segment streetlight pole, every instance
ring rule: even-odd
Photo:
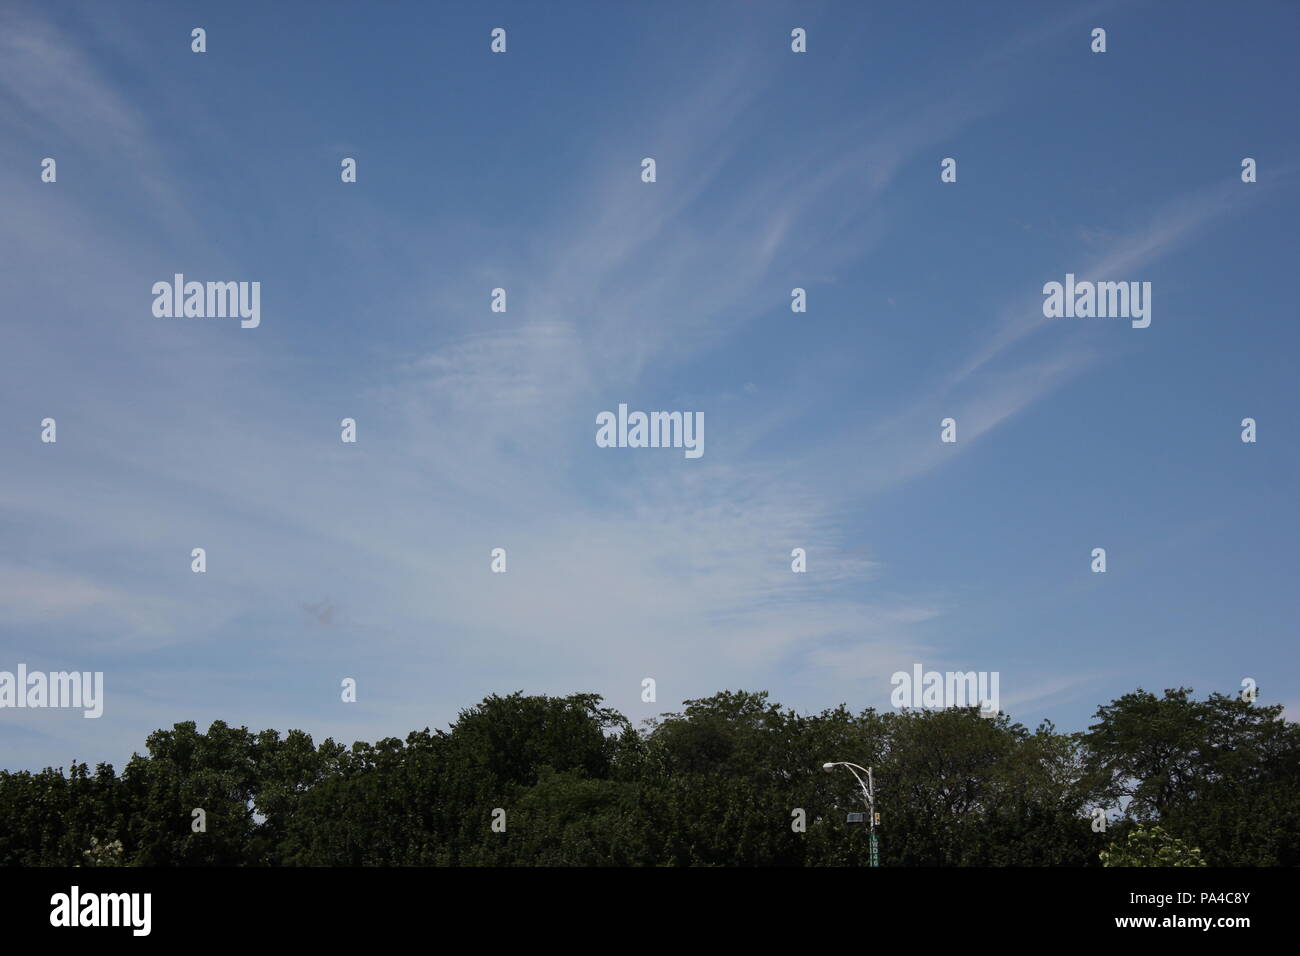
[[[861,789],[868,812],[868,820],[870,829],[869,840],[870,855],[869,865],[873,867],[879,867],[878,837],[875,831],[876,825],[876,813],[874,807],[874,782],[872,768],[865,768],[849,762],[828,762],[823,765],[823,769],[830,774],[836,766],[846,767],[853,774]],[[861,773],[866,773],[866,780],[862,777]]]

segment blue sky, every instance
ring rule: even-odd
[[[1297,473],[1297,36],[1300,8],[1288,3],[967,4],[965,3],[9,4],[0,16],[0,669],[104,671],[105,716],[53,710],[0,711],[0,765],[13,769],[127,758],[151,730],[188,719],[302,730],[351,742],[441,725],[489,692],[597,692],[636,721],[725,688],[765,689],[794,708],[889,706],[890,674],[903,668],[1000,671],[1002,707],[1018,720],[1082,730],[1096,706],[1136,687],[1236,691],[1247,676],[1296,716]],[[618,406],[705,412],[705,454],[595,447],[595,415]],[[1150,328],[1115,319],[1044,319],[1042,285],[1070,274],[1153,284]],[[261,281],[261,324],[153,317],[151,286],[180,272],[191,279]],[[489,573],[491,548],[507,548],[508,573]],[[358,420],[358,444],[339,442],[341,418]],[[791,548],[807,548],[808,574],[790,573]],[[508,53],[489,53],[490,30],[508,30]],[[358,159],[358,183],[340,182],[342,157]],[[939,442],[939,421],[957,419],[958,443]],[[191,548],[207,549],[208,573],[190,573]],[[1108,573],[1090,573],[1092,548],[1107,548]],[[1091,28],[1107,29],[1108,52],[1090,53]],[[1258,183],[1241,183],[1241,158],[1258,160]],[[791,288],[807,289],[808,313],[791,313]],[[940,183],[940,160],[957,159],[958,182]],[[57,418],[58,443],[39,442],[44,417]],[[792,28],[808,30],[808,53],[790,52]],[[508,313],[488,310],[496,286],[508,289]],[[358,680],[358,702],[340,702],[342,678]],[[194,26],[207,29],[208,53],[190,52]],[[39,181],[45,156],[57,158],[58,182]],[[1246,416],[1258,420],[1258,443],[1239,441]],[[644,156],[657,159],[657,183],[640,182]],[[640,701],[642,678],[657,680],[657,703]]]

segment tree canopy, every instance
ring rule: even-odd
[[[805,716],[769,700],[767,692],[728,691],[694,700],[638,729],[594,694],[492,696],[461,712],[449,728],[348,746],[301,732],[253,731],[216,721],[203,733],[190,721],[151,734],[120,774],[107,764],[0,774],[0,864],[25,866],[647,865],[752,866],[867,865],[869,827],[846,819],[865,806],[852,774],[821,769],[827,761],[851,761],[874,769],[881,866],[1297,865],[1300,861],[1300,727],[1272,708],[1216,693],[1201,701],[1180,687],[1158,696],[1140,689],[1100,707],[1086,733],[1060,733],[1048,722],[1031,731],[1005,715],[982,717],[976,708],[852,712],[843,705]]]

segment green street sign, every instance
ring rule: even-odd
[[[870,835],[870,867],[879,867],[878,837],[874,831]]]

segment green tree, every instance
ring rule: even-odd
[[[1265,706],[1217,693],[1200,702],[1188,688],[1166,690],[1162,698],[1140,689],[1099,708],[1085,741],[1088,753],[1086,783],[1103,801],[1125,806],[1128,817],[1139,823],[1159,823],[1166,831],[1202,848],[1211,865],[1300,865],[1300,726],[1282,718],[1282,706]]]
[[[1113,843],[1099,854],[1103,865],[1107,867],[1202,867],[1206,866],[1200,850],[1187,844],[1167,833],[1159,825],[1147,826],[1139,825],[1128,832],[1126,839],[1121,843]]]

